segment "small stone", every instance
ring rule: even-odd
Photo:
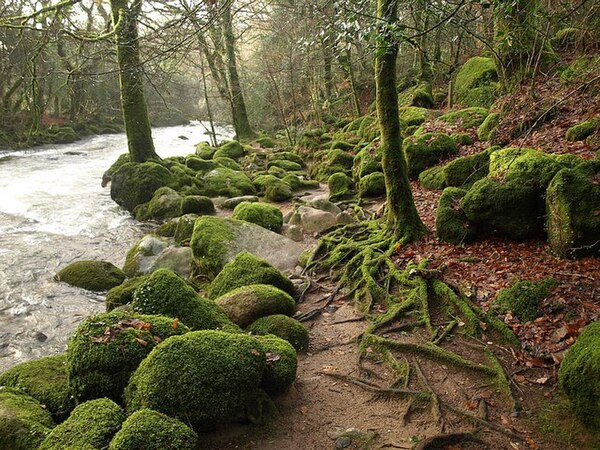
[[[282,235],[296,242],[301,242],[303,239],[303,232],[301,227],[297,225],[291,225],[285,224],[282,229]]]
[[[40,342],[44,342],[46,341],[48,337],[44,333],[40,332],[39,332],[35,334],[35,339]]]
[[[224,201],[221,206],[226,209],[228,209],[232,210],[238,205],[243,202],[258,202],[259,198],[256,196],[247,195],[249,196],[242,196],[231,198],[227,200]]]
[[[322,198],[318,198],[310,201],[310,206],[317,209],[331,213],[335,215],[341,213],[341,209],[336,205],[330,201],[326,199]]]
[[[349,213],[345,212],[341,212],[336,216],[336,220],[338,224],[349,224],[354,223],[354,218]]]
[[[177,137],[180,139],[183,140],[189,140],[189,138],[183,135],[181,135]]]
[[[342,436],[335,440],[335,448],[337,449],[341,449],[349,447],[352,443],[352,439],[350,437],[346,436]]]

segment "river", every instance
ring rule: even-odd
[[[111,200],[109,187],[101,188],[102,174],[120,154],[128,152],[125,134],[90,137],[72,144],[45,146],[29,150],[0,151],[0,373],[19,362],[64,351],[72,331],[82,319],[91,314],[104,310],[104,296],[53,281],[54,274],[62,267],[77,259],[96,259],[107,260],[118,266],[122,266],[127,250],[150,228],[133,220],[130,215]],[[184,126],[157,128],[152,131],[157,152],[162,157],[185,155],[193,152],[196,143],[207,139],[204,126],[198,122]],[[232,132],[226,128],[220,128],[221,139],[231,138]]]

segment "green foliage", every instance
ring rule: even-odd
[[[4,388],[0,390],[0,448],[14,450],[26,450],[37,449],[39,445],[54,426],[54,423],[50,414],[36,399],[24,394],[18,390],[10,388]]]
[[[110,443],[109,450],[196,450],[198,446],[198,437],[196,433],[183,423],[178,420],[149,409],[142,409],[135,412],[126,419],[121,428],[115,435]]]
[[[465,109],[449,112],[439,117],[438,120],[451,124],[459,124],[466,128],[472,128],[482,124],[488,115],[488,111],[486,108],[478,107],[471,107]]]
[[[139,276],[125,280],[122,284],[111,289],[107,292],[105,301],[106,305],[106,311],[109,312],[118,307],[129,304],[133,299],[133,295],[138,286],[148,277],[146,276]]]
[[[40,446],[38,450],[56,450],[77,449],[86,450],[107,448],[113,436],[119,429],[125,419],[125,415],[120,407],[112,401],[106,398],[102,398],[83,403],[77,406],[67,420],[53,429]]]
[[[465,190],[453,187],[447,187],[443,192],[439,200],[436,217],[436,227],[438,238],[443,241],[458,245],[468,243],[474,240],[476,233],[474,226],[467,218],[460,205],[460,200],[466,195],[467,191]]]
[[[136,206],[150,201],[155,191],[161,187],[172,185],[175,181],[175,176],[166,168],[154,162],[147,162],[143,163],[125,163],[112,175],[111,188],[111,198],[118,204],[132,213]]]
[[[229,141],[219,146],[213,155],[213,159],[223,157],[230,158],[236,160],[245,155],[245,151],[242,145],[237,141]]]
[[[52,413],[53,417],[59,421],[67,417],[75,405],[73,400],[70,396],[67,378],[65,355],[54,355],[56,356],[45,357],[21,363],[11,368],[0,375],[0,386],[14,388],[34,398]]]
[[[246,327],[256,320],[262,317],[275,314],[282,314],[291,316],[295,309],[295,303],[291,296],[285,292],[271,285],[257,284],[253,284],[235,289],[216,299],[215,301],[225,312],[231,321],[243,328]]]
[[[289,342],[297,351],[308,350],[309,338],[308,330],[298,321],[285,315],[280,314],[276,314],[260,318],[247,327],[247,331],[256,335],[274,335]]]
[[[500,113],[490,113],[481,124],[477,130],[477,136],[479,140],[484,141],[488,141],[493,142],[495,138],[496,129],[499,124],[502,117]]]
[[[259,225],[269,230],[277,232],[280,231],[283,225],[283,215],[280,209],[272,205],[266,203],[252,202],[243,202],[236,206],[231,217],[234,219],[241,220]]]
[[[230,420],[257,397],[266,363],[265,353],[259,342],[251,336],[240,334],[231,334],[219,331],[205,330],[171,338],[155,349],[143,362],[131,378],[126,394],[127,409],[131,412],[145,408],[154,409],[190,424],[194,430],[205,430]]]
[[[600,118],[594,118],[582,122],[569,128],[566,133],[566,140],[573,142],[580,141],[584,140],[600,127]]]
[[[295,380],[297,369],[297,353],[293,346],[285,340],[273,335],[267,335],[263,336],[257,336],[256,338],[266,352],[266,365],[261,384],[262,389],[270,395],[277,396],[287,392]]]
[[[226,264],[211,284],[208,292],[209,298],[215,299],[240,287],[257,284],[265,284],[272,285],[291,295],[295,294],[292,282],[278,270],[262,259],[254,255],[247,252],[240,252],[233,260]]]
[[[557,280],[550,278],[536,282],[521,280],[513,282],[511,286],[500,291],[496,297],[495,304],[499,306],[501,312],[512,311],[517,318],[523,322],[531,321],[539,316],[538,304],[549,295],[552,289],[558,284]]]
[[[109,313],[99,314],[88,318],[81,323],[70,339],[67,350],[67,369],[70,393],[80,402],[102,397],[107,397],[118,402],[121,401],[121,396],[131,374],[155,345],[173,335],[186,333],[189,329],[184,325],[174,326],[173,318],[142,315],[126,311],[116,310]]]
[[[371,197],[375,197],[383,195],[386,193],[385,178],[383,173],[379,172],[373,172],[361,178],[358,185],[361,198]]]
[[[567,352],[561,364],[559,374],[560,385],[569,398],[576,413],[582,422],[592,430],[597,430],[600,425],[600,321],[592,323],[585,328],[575,343]]]
[[[344,173],[335,173],[330,176],[328,180],[329,196],[329,201],[337,201],[351,198],[354,194],[354,184],[349,176]]]
[[[441,160],[458,152],[456,143],[447,135],[442,133],[426,133],[409,137],[404,139],[403,146],[404,157],[406,161],[408,174],[411,179],[417,179],[419,174],[428,167],[433,166]]]
[[[451,137],[457,145],[471,145],[475,142],[474,141],[470,134],[466,133],[457,133],[459,134],[455,134],[451,135]]]
[[[495,100],[496,94],[498,87],[498,75],[493,58],[479,57],[475,57],[468,60],[458,71],[455,80],[455,98],[458,103],[471,107],[478,107],[489,108]]]
[[[70,285],[94,291],[100,291],[107,290],[119,285],[125,280],[126,276],[121,270],[109,262],[102,261],[81,260],[83,261],[77,261],[60,270],[55,277],[56,281],[64,282]]]

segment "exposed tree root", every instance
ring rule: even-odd
[[[483,440],[471,433],[452,433],[448,434],[442,434],[428,438],[418,443],[412,450],[435,450],[444,448],[466,442],[472,442],[480,444],[485,444]]]

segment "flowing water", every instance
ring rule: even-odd
[[[104,310],[104,296],[53,281],[54,274],[62,267],[77,259],[96,259],[107,260],[118,266],[122,265],[126,252],[148,228],[132,219],[129,214],[111,200],[109,187],[101,188],[102,174],[120,154],[128,152],[124,134],[92,137],[72,144],[47,146],[30,150],[0,152],[0,372],[19,362],[64,351],[71,332],[81,320],[90,314]],[[193,153],[195,143],[206,139],[204,127],[199,122],[184,126],[156,128],[153,132],[157,153],[164,157]],[[231,130],[225,128],[217,130],[225,138],[231,138]]]

